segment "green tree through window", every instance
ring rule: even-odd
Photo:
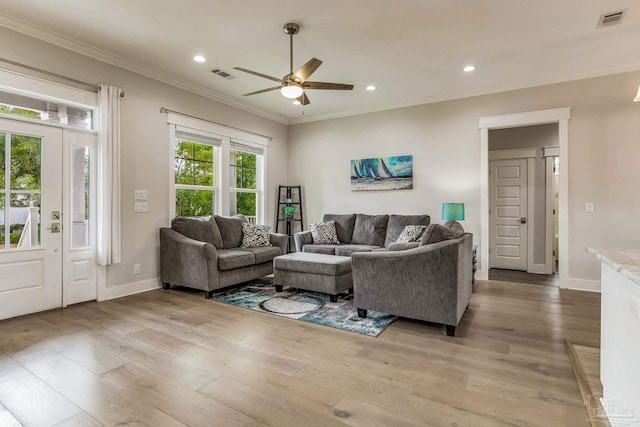
[[[248,216],[255,217],[257,213],[257,155],[240,151],[231,151],[231,177],[235,177],[235,187],[236,191],[232,191],[232,204],[235,195],[235,213],[242,214]],[[256,191],[247,192],[237,191],[237,189],[256,190]]]
[[[176,216],[198,216],[213,215],[214,211],[214,149],[212,145],[203,144],[176,139],[175,161],[174,166],[176,189]]]

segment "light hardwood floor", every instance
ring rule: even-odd
[[[541,286],[477,280],[471,302],[453,339],[444,335],[438,326],[401,319],[375,338],[206,301],[201,294],[182,289],[158,290],[101,303],[89,303],[0,322],[0,425],[61,426],[138,425],[161,426],[483,426],[586,426],[587,415],[565,348],[565,340],[592,347],[599,346],[600,295]]]

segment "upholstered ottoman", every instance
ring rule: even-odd
[[[351,257],[299,252],[276,256],[273,260],[274,264],[274,284],[277,292],[282,291],[283,285],[301,289],[329,294],[332,302],[337,302],[337,294],[352,288]]]

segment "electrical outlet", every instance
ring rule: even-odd
[[[594,203],[590,202],[587,202],[585,206],[585,212],[588,213],[594,213],[595,209]]]
[[[134,264],[133,267],[133,273],[136,274],[140,274],[141,270],[141,268],[140,264]]]

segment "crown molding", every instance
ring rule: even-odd
[[[288,124],[292,125],[340,118],[402,108],[448,101],[467,98],[501,93],[510,91],[526,89],[549,85],[569,82],[640,70],[640,62],[633,62],[610,67],[604,67],[600,69],[587,72],[579,72],[532,80],[475,90],[465,91],[446,96],[435,96],[423,98],[415,101],[409,101],[354,110],[320,116],[310,117],[290,118]]]
[[[92,58],[173,86],[256,115],[285,125],[289,125],[328,120],[389,110],[492,94],[603,76],[640,70],[640,62],[634,62],[612,66],[586,72],[574,72],[550,77],[540,78],[475,90],[465,91],[444,96],[433,96],[391,104],[373,106],[364,108],[317,116],[294,117],[290,118],[254,106],[240,101],[238,99],[176,77],[138,63],[125,58],[7,15],[0,13],[0,26],[10,29]]]
[[[103,62],[150,78],[193,93],[251,113],[288,126],[289,120],[285,117],[275,113],[261,109],[246,103],[239,101],[235,98],[176,77],[120,56],[43,28],[4,14],[0,13],[0,26],[7,28],[26,35]]]

